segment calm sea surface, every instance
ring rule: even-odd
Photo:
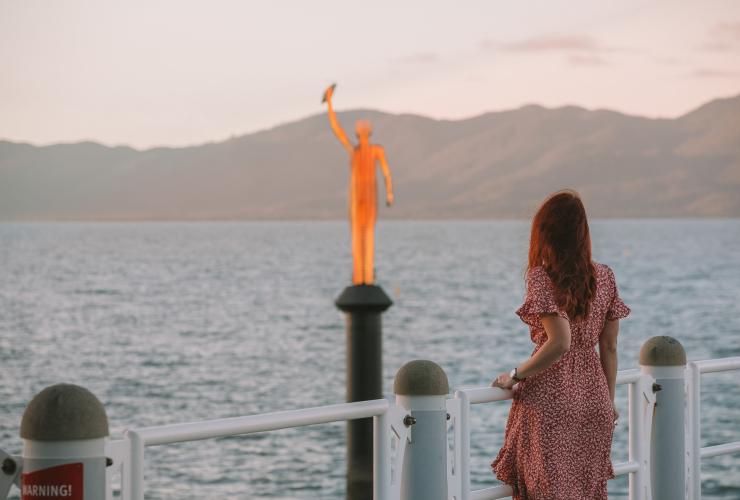
[[[345,371],[344,319],[332,302],[350,279],[351,263],[347,223],[270,223],[116,223],[0,224],[0,448],[20,452],[19,423],[26,404],[40,389],[58,382],[78,383],[92,390],[106,405],[114,438],[126,428],[233,416],[343,402]],[[394,372],[406,361],[423,357],[440,363],[454,388],[488,385],[493,376],[527,358],[532,348],[527,327],[513,314],[523,298],[523,273],[528,237],[527,222],[382,222],[378,228],[377,279],[396,303],[384,316],[384,388],[390,398]],[[683,343],[691,360],[740,355],[740,220],[611,220],[592,222],[594,257],[614,268],[620,291],[633,313],[620,323],[619,369],[635,368],[641,343],[653,335],[673,335]],[[344,497],[344,423],[148,449],[147,498],[337,498]],[[705,374],[702,383],[702,446],[740,439],[740,372]],[[475,406],[473,410],[472,477],[474,489],[497,483],[488,466],[501,446],[509,402]],[[740,498],[740,455],[703,459],[703,498]],[[611,456],[616,463],[628,458],[625,422],[617,428]],[[626,498],[627,478],[623,476],[610,482],[610,498]],[[626,423],[626,386],[617,388],[618,405]]]

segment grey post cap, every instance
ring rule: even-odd
[[[677,366],[686,365],[686,354],[683,346],[678,340],[669,336],[655,336],[644,342],[641,348],[639,356],[639,364],[646,366]]]
[[[449,386],[447,377],[444,371],[440,366],[433,362],[428,360],[414,360],[403,365],[396,374],[394,384],[394,394],[399,395],[419,396],[426,395],[447,395],[449,392]]]
[[[28,405],[23,415],[20,432],[21,438],[38,441],[63,441],[101,438],[109,435],[108,420],[105,410],[101,402],[88,390],[80,386],[69,384],[57,384],[46,388],[36,395]]]

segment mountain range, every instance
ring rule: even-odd
[[[531,216],[547,193],[570,187],[581,193],[591,217],[740,217],[740,95],[712,101],[676,119],[653,119],[604,110],[589,110],[573,106],[550,109],[535,105],[458,120],[438,120],[411,114],[391,114],[370,110],[355,110],[339,113],[339,120],[350,134],[357,118],[370,119],[374,129],[372,140],[384,146],[393,177],[396,204],[391,208],[381,207],[382,218],[518,218]],[[40,146],[0,140],[0,220],[172,220],[251,219],[340,219],[346,217],[349,173],[349,157],[331,133],[326,115],[320,113],[301,120],[219,142],[178,148],[161,147],[144,150],[86,142]],[[383,200],[383,179],[378,170],[379,202]]]

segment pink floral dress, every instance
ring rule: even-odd
[[[630,310],[619,297],[613,271],[606,265],[595,263],[597,284],[596,294],[588,317],[578,322],[571,322],[571,347],[563,357],[544,370],[514,385],[513,398],[505,430],[504,444],[491,466],[498,479],[512,486],[515,500],[583,500],[607,499],[607,480],[614,478],[610,454],[614,427],[612,406],[605,375],[595,348],[607,319],[612,320],[626,317]],[[533,355],[548,339],[539,317],[544,313],[555,313],[568,320],[566,313],[558,308],[554,298],[553,285],[543,267],[536,267],[528,271],[525,303],[515,312],[530,328],[531,339],[535,344]]]

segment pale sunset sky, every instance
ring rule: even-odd
[[[0,139],[41,144],[87,140],[143,148],[162,145],[179,146],[216,141],[270,127],[324,111],[319,99],[327,84],[338,82],[335,104],[339,111],[359,107],[453,119],[535,103],[551,107],[571,104],[652,117],[676,117],[712,99],[740,94],[740,0],[631,0],[596,2],[589,0],[506,2],[493,0],[456,2],[444,1],[198,1],[0,0]]]

